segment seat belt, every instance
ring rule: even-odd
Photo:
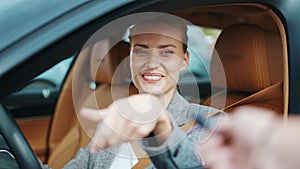
[[[277,98],[282,96],[283,91],[283,81],[280,81],[275,84],[261,90],[255,93],[240,100],[229,105],[224,107],[222,110],[224,111],[237,106],[244,105],[252,103],[258,103],[273,99]],[[218,113],[220,111],[215,111],[217,112],[211,112],[207,114],[206,118],[208,118]]]
[[[242,105],[244,105],[252,103],[257,103],[277,98],[282,96],[283,85],[283,81],[280,81],[275,84],[261,90],[236,102],[225,107],[221,110],[223,111],[227,110],[227,109]],[[143,169],[147,167],[151,162],[150,157],[146,156],[142,158],[138,158],[138,162],[131,168],[134,169]],[[179,127],[185,132],[188,131],[190,128],[194,126],[195,122],[196,121],[191,121]],[[141,152],[142,150],[146,155],[146,153],[136,142],[131,144],[135,152],[137,151]],[[206,117],[207,118],[211,117],[219,113],[221,111],[215,111],[213,112],[209,112]]]

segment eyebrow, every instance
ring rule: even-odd
[[[178,48],[174,45],[172,44],[169,44],[165,45],[161,45],[157,48],[161,49],[169,47]]]
[[[177,48],[175,45],[171,44],[167,44],[165,45],[161,45],[157,47],[160,49],[161,49],[169,47]],[[136,47],[136,46],[144,48],[149,48],[149,46],[144,44],[134,44],[133,48],[134,47]]]
[[[145,48],[149,48],[149,46],[144,44],[134,44],[133,48],[134,47],[137,47],[135,46]]]

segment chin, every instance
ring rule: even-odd
[[[155,95],[163,95],[165,92],[156,88],[149,88],[151,89],[147,88],[149,89],[144,89],[140,90],[141,92],[139,93],[145,93]]]

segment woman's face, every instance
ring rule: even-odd
[[[183,43],[178,40],[172,38],[164,35],[151,33],[141,34],[135,35],[131,37],[131,50],[130,54],[131,68],[132,77],[135,85],[139,90],[140,93],[150,93],[155,95],[159,95],[166,94],[175,90],[179,77],[180,72],[187,68],[189,63],[189,57],[188,52],[183,51]]]

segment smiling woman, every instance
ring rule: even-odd
[[[187,68],[189,62],[189,58],[188,53],[184,52],[182,48],[183,44],[179,41],[174,39],[167,36],[148,34],[137,35],[131,36],[131,44],[132,48],[131,55],[131,67],[133,75],[133,81],[138,89],[140,93],[150,93],[156,95],[163,93],[167,94],[169,90],[173,91],[177,84],[179,77],[179,73]]]
[[[197,158],[189,156],[188,154],[193,154],[192,146],[186,149],[180,149],[181,145],[195,145],[201,132],[202,122],[206,120],[212,125],[220,116],[203,120],[201,123],[195,125],[187,135],[178,126],[184,125],[193,119],[194,115],[204,116],[215,109],[197,104],[189,104],[176,90],[179,78],[181,72],[188,68],[189,64],[189,53],[187,50],[187,29],[186,25],[191,24],[175,16],[161,13],[140,13],[121,18],[105,26],[110,28],[115,24],[121,25],[126,21],[130,21],[127,25],[134,24],[129,34],[130,44],[130,53],[129,58],[132,81],[141,96],[131,96],[123,99],[113,98],[113,103],[104,109],[95,105],[97,109],[77,108],[82,126],[87,131],[95,131],[88,133],[92,140],[86,148],[79,151],[76,157],[67,164],[64,168],[80,168],[92,165],[100,167],[109,168],[113,167],[120,159],[124,164],[129,164],[130,168],[134,166],[132,162],[145,156],[145,152],[140,157],[138,153],[132,151],[137,148],[124,142],[139,142],[138,146],[144,149],[154,164],[147,163],[143,168],[173,168],[177,167],[181,168],[198,167],[201,165]],[[151,110],[141,113],[134,109],[137,105],[144,108],[149,104],[152,106]],[[77,66],[75,72],[75,77],[73,84],[78,86],[79,82],[76,72],[81,72],[82,67]],[[95,41],[103,35],[100,30],[90,39]],[[97,53],[99,61],[105,53],[109,47]],[[128,28],[124,26],[120,28],[116,32],[125,32]],[[78,57],[82,62],[86,61],[87,56],[83,55]],[[129,150],[128,154],[122,154],[124,146]],[[99,75],[98,69],[102,69],[100,63],[94,73]],[[93,41],[88,41],[86,47],[93,45]],[[109,95],[115,95],[116,90],[111,90]],[[94,98],[96,102],[101,104],[101,100]],[[155,96],[153,100],[146,99],[151,96]],[[93,159],[86,158],[88,153]],[[100,44],[106,42],[102,40],[98,40]],[[135,119],[141,114],[143,118]],[[105,157],[107,163],[102,163]],[[92,129],[90,123],[94,124]],[[169,153],[173,154],[167,158]],[[82,65],[85,63],[77,62]],[[80,92],[76,89],[74,92]],[[187,154],[189,158],[185,158]],[[151,120],[144,121],[150,118]],[[84,105],[80,103],[77,105]]]

